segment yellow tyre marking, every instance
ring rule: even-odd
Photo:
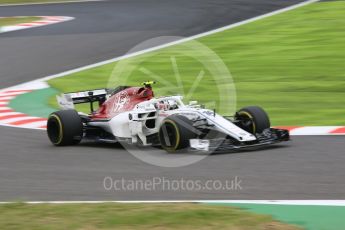
[[[253,130],[253,134],[257,133],[256,132],[256,128],[254,120],[251,114],[245,111],[240,111],[239,113],[240,115],[244,115],[251,119],[253,122],[252,121]]]
[[[169,123],[174,126],[174,127],[176,131],[176,143],[174,147],[164,147],[165,149],[169,151],[173,151],[177,150],[180,140],[180,135],[178,127],[174,121],[172,120],[167,119],[163,122],[165,123]]]
[[[63,128],[62,123],[60,119],[57,115],[54,114],[49,117],[54,117],[58,122],[59,126],[59,130],[58,141],[53,144],[58,145],[62,142],[63,136]]]

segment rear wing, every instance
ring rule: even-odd
[[[61,109],[74,109],[74,105],[77,104],[86,103],[90,103],[91,107],[91,111],[93,110],[92,105],[92,103],[97,101],[103,103],[107,98],[108,93],[109,95],[109,90],[107,89],[93,89],[95,90],[91,90],[78,92],[65,93],[59,96],[56,96],[57,100],[58,103]]]
[[[108,99],[111,96],[127,88],[129,88],[129,86],[118,86],[118,87],[111,89],[106,88],[89,90],[77,92],[73,92],[61,94],[60,96],[56,95],[57,101],[61,109],[74,109],[74,104],[90,103],[90,109],[92,113],[93,111],[93,102],[97,102],[102,103]]]

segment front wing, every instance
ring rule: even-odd
[[[255,149],[285,141],[289,141],[290,139],[288,130],[280,129],[269,128],[269,129],[264,130],[264,132],[260,134],[256,134],[257,140],[248,142],[239,142],[235,140],[228,138],[215,139],[207,140],[195,140],[197,139],[190,140],[190,150],[195,151],[211,153],[222,153],[234,151]]]

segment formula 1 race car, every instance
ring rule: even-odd
[[[49,117],[47,123],[47,133],[50,140],[54,145],[59,146],[73,145],[77,144],[83,139],[105,142],[117,142],[142,146],[159,146],[169,152],[173,152],[184,149],[191,151],[216,152],[222,152],[268,145],[289,140],[289,132],[286,130],[270,128],[269,118],[265,111],[259,107],[255,106],[246,107],[240,110],[232,117],[224,117],[216,113],[216,111],[207,109],[193,101],[186,105],[182,102],[182,96],[170,96],[155,98],[152,88],[153,82],[145,82],[142,87],[120,86],[114,89],[100,89],[71,93],[67,93],[57,97],[61,110],[53,113]],[[87,114],[75,111],[74,104],[89,103],[91,112]],[[94,102],[99,103],[99,108],[94,110]]]

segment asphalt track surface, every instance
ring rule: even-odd
[[[0,127],[0,201],[27,200],[166,200],[177,199],[181,200],[212,199],[345,199],[344,136],[297,136],[291,142],[264,150],[243,152],[232,154],[212,155],[192,165],[176,168],[167,168],[149,165],[137,159],[119,146],[83,144],[75,147],[57,148],[50,145],[44,131]],[[218,0],[182,1],[123,0],[117,1],[6,7],[0,7],[0,16],[29,15],[50,15],[73,16],[75,20],[50,26],[8,33],[0,34],[0,88],[6,87],[122,55],[139,42],[159,36],[188,36],[203,32],[259,15],[293,4],[300,1],[270,0],[240,0],[222,1]],[[237,176],[241,181],[241,189],[234,191],[214,190],[186,190],[126,191],[104,190],[103,179],[108,176],[116,179],[139,180],[151,180],[156,177],[172,180],[199,180],[204,182],[208,180],[230,180]]]

